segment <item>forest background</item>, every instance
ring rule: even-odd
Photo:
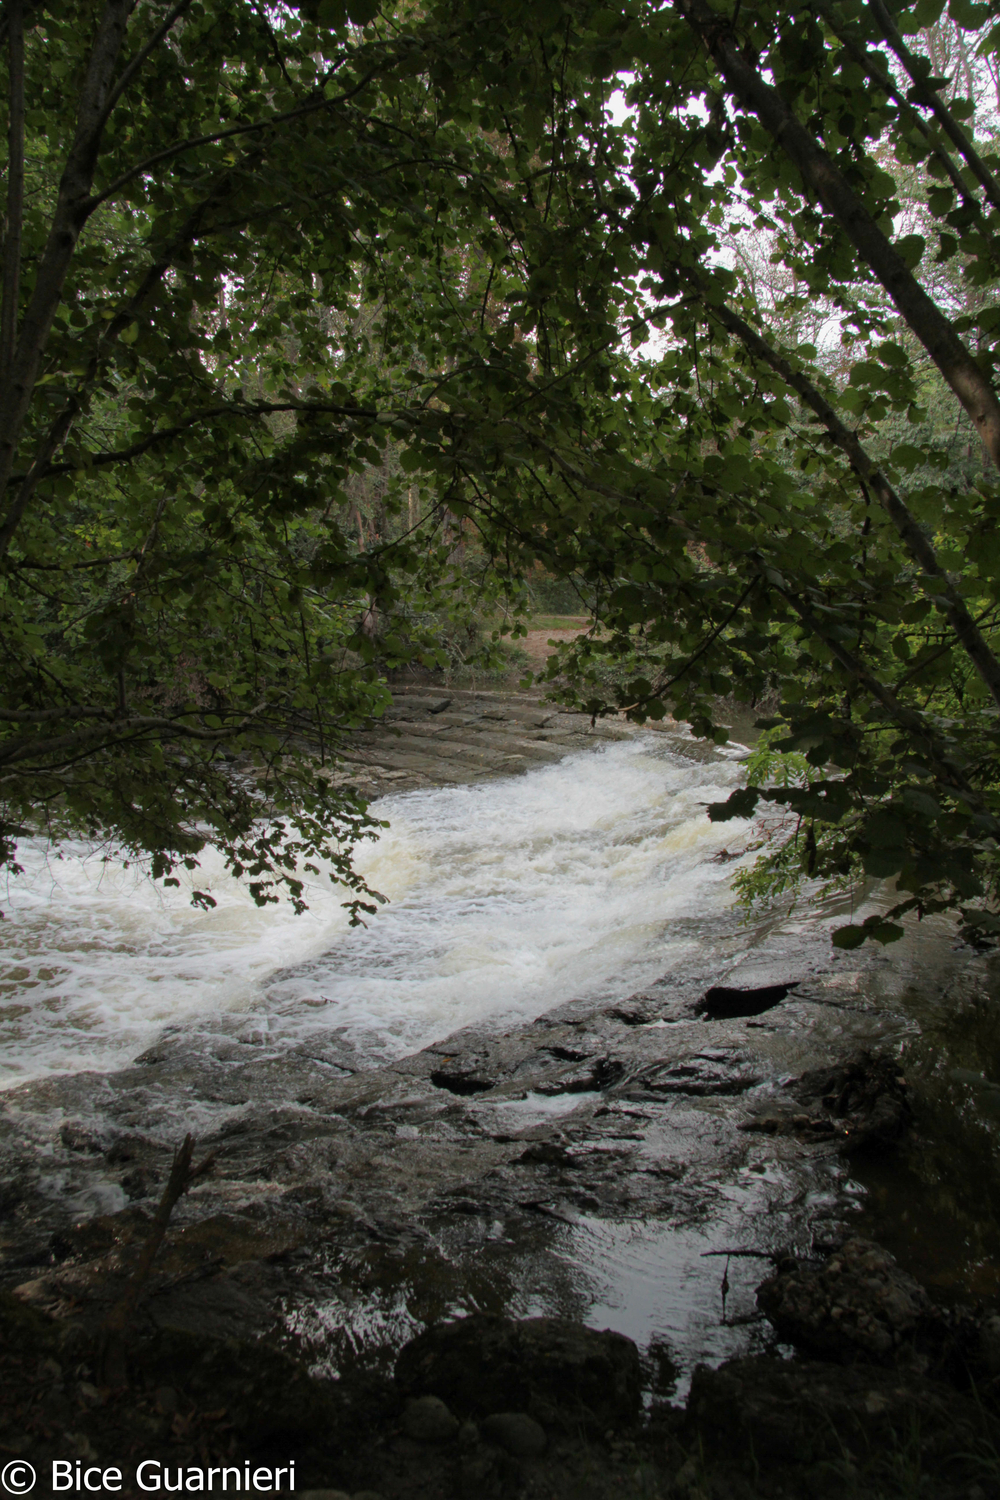
[[[350,852],[377,825],[334,770],[338,736],[383,710],[386,672],[407,663],[441,666],[447,634],[486,621],[486,656],[523,632],[534,579],[562,580],[592,625],[550,663],[546,686],[594,713],[677,719],[720,741],[720,698],[765,705],[765,739],[747,785],[708,815],[742,818],[771,803],[761,860],[742,880],[744,898],[765,900],[805,876],[856,887],[871,877],[895,882],[887,912],[834,934],[840,946],[899,937],[904,915],[954,908],[977,940],[997,933],[1000,512],[1000,305],[1000,6],[968,0],[812,0],[795,8],[741,0],[546,0],[378,6],[372,0],[5,1],[1,22],[7,151],[0,343],[0,859],[16,874],[19,838],[86,834],[170,884],[212,843],[260,901],[302,898],[305,871],[344,881],[355,919],[374,906]]]

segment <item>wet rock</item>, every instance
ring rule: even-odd
[[[150,1149],[150,1144],[144,1137],[140,1136],[121,1135],[114,1139],[104,1154],[109,1165],[116,1165],[133,1162],[142,1154]]]
[[[516,1458],[537,1458],[544,1452],[546,1445],[546,1435],[541,1425],[525,1413],[517,1412],[504,1412],[487,1416],[482,1423],[482,1435],[487,1441],[503,1448],[507,1453]]]
[[[462,1416],[475,1417],[499,1412],[527,1411],[547,1425],[597,1424],[601,1430],[634,1417],[639,1410],[641,1379],[638,1351],[632,1341],[612,1331],[598,1332],[563,1319],[541,1318],[518,1321],[478,1314],[429,1329],[404,1347],[396,1364],[396,1380],[405,1392],[432,1392]]]
[[[885,1147],[895,1142],[908,1126],[910,1117],[906,1081],[895,1058],[887,1055],[864,1052],[829,1069],[814,1070],[801,1075],[792,1091],[794,1096],[814,1113],[821,1110],[839,1124],[843,1140],[842,1149],[851,1152],[864,1147]]]
[[[504,1493],[503,1474],[497,1462],[498,1455],[492,1450],[487,1450],[466,1454],[461,1461],[457,1477],[457,1492],[461,1500],[497,1500]]]
[[[151,1196],[158,1184],[158,1180],[152,1176],[141,1167],[136,1167],[125,1173],[121,1179],[121,1186],[127,1198],[131,1201],[144,1199]]]
[[[61,1128],[59,1133],[61,1142],[69,1151],[95,1154],[103,1152],[103,1144],[101,1133],[79,1121],[67,1121]]]
[[[628,1027],[636,1027],[648,1025],[656,1017],[656,1010],[654,1005],[631,1004],[612,1006],[603,1013],[606,1017]],[[641,1001],[641,996],[637,998]]]
[[[909,1126],[910,1116],[906,1082],[894,1057],[864,1052],[844,1062],[805,1073],[789,1086],[789,1094],[756,1106],[750,1117],[737,1127],[742,1131],[780,1135],[794,1135],[808,1142],[832,1141],[847,1155],[862,1149],[879,1150],[892,1146]]]
[[[693,1055],[678,1063],[660,1064],[645,1070],[632,1081],[624,1097],[638,1099],[677,1094],[698,1097],[738,1095],[761,1082],[759,1073],[742,1055],[718,1050]]]
[[[264,1446],[291,1453],[320,1439],[335,1450],[343,1432],[355,1429],[345,1393],[333,1384],[312,1379],[297,1361],[263,1342],[216,1341],[170,1330],[158,1334],[141,1349],[142,1376],[157,1392],[184,1392],[180,1407],[189,1402],[199,1409],[226,1409],[236,1444],[258,1451]]]
[[[543,1165],[567,1168],[574,1166],[574,1159],[565,1148],[553,1142],[539,1141],[528,1146],[516,1160],[516,1164]]]
[[[434,1444],[448,1442],[458,1435],[460,1424],[442,1400],[434,1395],[427,1395],[408,1401],[402,1417],[402,1429],[406,1436],[417,1442]]]
[[[545,1096],[556,1097],[571,1093],[594,1092],[612,1088],[624,1077],[626,1070],[625,1064],[618,1059],[602,1057],[587,1062],[555,1079],[537,1084],[537,1092]]]
[[[848,1240],[821,1268],[798,1264],[763,1283],[757,1290],[757,1303],[782,1338],[811,1355],[848,1363],[862,1359],[884,1364],[895,1362],[902,1355],[917,1358],[914,1341],[922,1326],[937,1323],[938,1315],[923,1287],[897,1266],[892,1256],[872,1242],[857,1238]]]
[[[961,1466],[961,1455],[972,1456],[984,1442],[995,1443],[1000,1434],[998,1424],[974,1401],[941,1384],[919,1377],[902,1379],[899,1372],[868,1366],[849,1367],[817,1362],[787,1362],[761,1357],[729,1361],[714,1371],[700,1365],[695,1371],[687,1407],[688,1422],[706,1450],[719,1457],[752,1455],[758,1463],[805,1464],[898,1451],[902,1437],[916,1449],[907,1455],[910,1463],[928,1470],[947,1465],[950,1476]]]
[[[737,1128],[741,1131],[771,1135],[794,1135],[807,1142],[826,1141],[846,1142],[846,1132],[840,1124],[824,1114],[812,1115],[787,1104],[767,1104],[763,1109],[757,1109],[748,1120],[740,1123]]]
[[[53,1237],[51,1249],[58,1260],[89,1260],[138,1242],[144,1240],[149,1231],[152,1220],[142,1209],[130,1208],[117,1214],[102,1215],[68,1226]]]

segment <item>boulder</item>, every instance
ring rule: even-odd
[[[406,1436],[421,1443],[437,1443],[448,1442],[457,1436],[460,1424],[441,1399],[433,1395],[426,1395],[409,1401],[403,1411],[402,1428]]]
[[[402,1348],[396,1366],[396,1379],[404,1393],[437,1395],[459,1416],[479,1418],[498,1413],[526,1412],[546,1426],[571,1426],[582,1421],[603,1430],[636,1417],[641,1404],[641,1377],[638,1351],[632,1340],[611,1331],[598,1332],[571,1321],[552,1318],[513,1320],[485,1314],[476,1315],[430,1328]]]
[[[794,1262],[757,1288],[757,1302],[782,1339],[810,1355],[845,1363],[865,1360],[885,1364],[917,1358],[917,1336],[941,1320],[923,1287],[897,1266],[893,1257],[878,1245],[860,1238],[851,1238],[820,1267]]]
[[[537,1458],[544,1452],[546,1445],[546,1435],[544,1429],[533,1418],[522,1412],[503,1412],[488,1416],[482,1423],[482,1436],[489,1442],[497,1445],[516,1458]]]

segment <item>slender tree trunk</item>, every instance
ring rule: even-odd
[[[46,245],[40,258],[33,291],[9,366],[0,370],[0,495],[7,487],[13,468],[17,449],[34,390],[41,358],[78,239],[92,208],[88,200],[96,168],[105,119],[105,108],[134,0],[106,0],[80,97],[75,137],[60,181],[59,194]]]
[[[2,305],[0,309],[0,375],[11,367],[16,341],[23,222],[25,94],[23,0],[8,0],[9,87],[8,177],[3,267]]]

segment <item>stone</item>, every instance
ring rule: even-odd
[[[319,1490],[296,1491],[296,1500],[351,1500],[350,1496],[344,1491],[328,1489],[317,1489]]]
[[[396,1364],[396,1379],[404,1393],[433,1393],[461,1417],[481,1418],[491,1413],[528,1411],[547,1426],[573,1428],[582,1422],[600,1432],[619,1423],[630,1423],[638,1414],[641,1403],[641,1375],[638,1351],[632,1340],[612,1331],[599,1332],[557,1317],[514,1320],[486,1314],[475,1315],[429,1328],[402,1348]]]
[[[901,1433],[916,1446],[909,1460],[932,1472],[936,1465],[950,1473],[961,1468],[961,1455],[974,1455],[986,1443],[996,1443],[1000,1426],[977,1402],[940,1383],[876,1366],[847,1366],[816,1361],[783,1361],[765,1356],[728,1361],[715,1371],[699,1365],[694,1372],[687,1408],[688,1423],[699,1442],[716,1457],[753,1458],[760,1463],[813,1464],[824,1460],[867,1459],[872,1453],[898,1449]]]
[[[527,1414],[519,1412],[504,1412],[490,1415],[483,1420],[481,1428],[483,1437],[489,1442],[497,1445],[516,1458],[537,1458],[544,1452],[546,1445],[546,1434],[540,1424]]]
[[[915,1340],[921,1329],[939,1321],[937,1312],[922,1286],[897,1266],[893,1257],[878,1245],[860,1238],[851,1238],[819,1268],[795,1263],[761,1285],[757,1291],[757,1302],[782,1339],[813,1356],[848,1363],[863,1359],[889,1365],[904,1354],[915,1358]]]
[[[433,1395],[427,1395],[409,1401],[403,1413],[402,1428],[406,1436],[417,1442],[434,1444],[448,1442],[457,1436],[460,1424],[443,1400]]]

